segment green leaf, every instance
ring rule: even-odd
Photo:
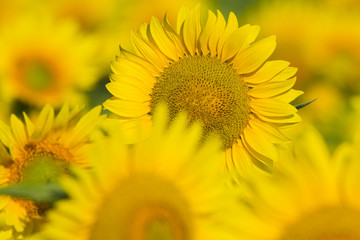
[[[40,184],[32,185],[24,184],[20,185],[16,185],[9,187],[0,189],[0,195],[11,195],[9,196],[24,198],[32,200],[36,202],[44,202],[51,203],[56,201],[62,199],[68,198],[67,194],[63,191],[59,184],[53,183],[47,183],[45,184]]]
[[[299,110],[300,109],[310,104],[316,100],[318,99],[316,98],[308,102],[296,105],[294,105],[295,108]]]

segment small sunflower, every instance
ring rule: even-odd
[[[83,167],[88,167],[89,163],[86,158],[84,152],[85,148],[88,144],[90,135],[97,125],[103,119],[103,115],[99,115],[101,110],[100,106],[95,108],[81,118],[81,112],[79,108],[69,111],[69,107],[66,103],[55,118],[54,114],[54,110],[50,105],[46,105],[38,116],[37,120],[34,124],[24,112],[25,124],[13,114],[10,119],[10,127],[0,121],[0,187],[4,187],[19,184],[40,184],[52,181],[56,181],[59,175],[70,173],[70,168],[73,164]],[[3,232],[10,231],[14,233],[14,238],[20,237],[23,233],[31,228],[32,220],[41,219],[44,210],[46,210],[46,206],[40,205],[28,200],[6,196],[0,196],[0,225],[1,229],[0,234],[6,234]]]
[[[94,147],[91,155],[94,160],[93,171],[86,171],[79,169],[77,178],[67,178],[60,182],[71,199],[58,202],[55,209],[48,214],[49,223],[45,225],[42,231],[32,239],[86,240],[145,239],[157,240],[180,239],[224,239],[235,239],[236,228],[233,227],[236,222],[235,211],[235,198],[225,187],[225,179],[221,172],[219,161],[222,155],[219,148],[219,142],[213,139],[204,143],[199,147],[199,140],[201,136],[201,129],[198,124],[188,128],[185,115],[180,116],[168,127],[164,109],[156,111],[154,122],[155,126],[149,138],[129,148],[125,145],[119,145],[119,135],[106,139]]]
[[[254,177],[250,176],[247,181],[249,187],[248,198],[241,213],[242,219],[239,223],[244,232],[239,235],[239,239],[250,240],[352,240],[360,239],[360,208],[358,187],[360,167],[359,162],[360,158],[352,156],[352,151],[360,148],[351,148],[346,144],[336,150],[334,156],[330,155],[326,145],[316,131],[309,129],[296,144],[295,157],[288,157],[288,162],[275,171],[271,178]]]
[[[239,27],[236,16],[231,12],[227,23],[222,14],[218,11],[216,16],[210,11],[204,28],[200,22],[200,5],[192,10],[184,8],[179,12],[176,30],[171,26],[166,17],[162,23],[153,17],[150,24],[143,24],[139,30],[131,33],[136,55],[121,49],[121,54],[112,65],[113,73],[110,77],[111,82],[106,85],[113,97],[104,103],[104,107],[121,117],[127,131],[131,131],[132,122],[142,121],[151,126],[151,116],[156,106],[163,101],[170,108],[170,122],[181,111],[188,112],[190,122],[198,121],[203,124],[203,139],[214,132],[220,136],[227,158],[227,167],[235,167],[239,169],[253,167],[253,163],[262,169],[270,171],[273,161],[277,159],[277,150],[275,145],[287,142],[288,138],[281,131],[283,126],[290,126],[300,121],[296,108],[288,104],[303,92],[291,89],[296,79],[294,75],[297,69],[292,67],[285,61],[266,61],[275,49],[276,42],[274,35],[254,43],[260,27],[247,25]]]
[[[64,102],[77,103],[81,100],[84,101],[83,91],[89,90],[98,79],[99,75],[99,71],[95,66],[96,42],[92,38],[80,34],[75,23],[70,21],[57,22],[52,20],[50,16],[23,14],[18,17],[13,19],[11,23],[0,28],[0,90],[5,99],[9,100],[19,100],[25,103],[42,107],[45,101],[55,107],[60,107]]]

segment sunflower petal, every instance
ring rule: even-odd
[[[109,99],[103,103],[104,107],[114,113],[120,116],[127,117],[140,117],[150,112],[150,108],[149,108],[148,104],[141,103],[137,102],[130,102],[125,100],[119,99]]]
[[[258,84],[263,83],[268,81],[281,72],[288,67],[290,63],[286,61],[279,60],[275,60],[273,61],[268,61],[257,71],[253,74],[249,76],[243,76],[244,81],[252,85],[253,84]]]
[[[278,130],[278,128],[274,127],[272,124],[264,122],[259,119],[255,117],[252,117],[250,122],[249,123],[249,124],[254,131],[263,133],[260,135],[265,135],[269,140],[270,142],[277,143],[281,143],[290,142],[290,139],[286,137],[283,133]]]
[[[125,100],[133,101],[138,102],[142,102],[149,101],[150,97],[149,92],[147,92],[133,84],[126,83],[120,82],[111,82],[105,85],[108,90],[112,95]]]
[[[265,116],[275,116],[273,117],[281,116],[285,116],[295,114],[297,111],[297,109],[291,105],[287,103],[280,102],[272,99],[252,99],[251,102],[251,109],[255,112]]]
[[[224,45],[224,43],[233,32],[237,29],[238,29],[238,21],[236,15],[232,12],[230,12],[229,16],[228,21],[224,30],[223,34],[220,36],[219,41],[217,47],[217,51],[219,54],[222,50]]]
[[[235,66],[233,67],[237,69],[237,73],[242,74],[251,73],[257,69],[268,59],[275,49],[276,45],[276,40],[275,36],[269,37],[254,43],[248,48],[243,51],[236,56],[233,62]]]
[[[221,12],[218,9],[217,14],[217,19],[209,38],[208,44],[211,55],[214,56],[217,54],[217,45],[220,38],[224,31],[226,24],[226,22]]]
[[[297,90],[291,89],[290,90],[280,95],[273,98],[275,100],[284,102],[289,103],[291,102],[304,93],[305,92]]]
[[[224,42],[221,54],[222,60],[225,61],[233,57],[239,50],[245,42],[249,33],[250,27],[251,29],[250,24],[247,24],[237,29],[233,32],[231,34]]]
[[[152,37],[162,53],[168,57],[173,60],[177,60],[179,56],[173,43],[168,37],[165,31],[165,30],[158,19],[154,17],[152,17],[150,25],[151,38]]]
[[[209,38],[214,27],[216,21],[216,17],[214,13],[213,12],[209,10],[208,13],[208,18],[206,24],[201,33],[199,37],[199,42],[200,48],[203,54],[203,55],[207,56],[210,53],[208,44],[209,40]]]
[[[187,47],[188,51],[191,55],[194,55],[196,51],[198,39],[201,31],[200,14],[200,7],[198,4],[197,7],[194,9],[192,11],[189,15],[184,21],[183,30],[182,34],[185,45]]]
[[[261,84],[260,84],[256,86],[248,92],[252,97],[259,98],[269,98],[278,95],[287,91],[293,87],[296,81],[296,77],[283,81],[277,82],[269,82]]]
[[[189,13],[189,9],[186,7],[182,7],[179,12],[178,14],[177,21],[177,33],[180,33],[181,31],[181,29],[186,18],[188,17]]]
[[[142,56],[150,62],[154,64],[155,67],[161,72],[168,62],[166,61],[165,56],[160,56],[156,50],[151,46],[150,46],[148,42],[142,38],[139,34],[133,31],[131,35],[132,42],[137,53]]]

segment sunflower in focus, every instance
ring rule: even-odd
[[[66,103],[55,117],[54,110],[49,104],[44,107],[35,122],[31,121],[29,117],[24,113],[25,124],[13,114],[10,119],[10,126],[0,121],[0,187],[4,187],[19,184],[43,184],[49,182],[56,182],[58,177],[63,174],[69,174],[71,165],[76,165],[84,168],[90,166],[84,152],[89,144],[91,134],[95,128],[103,119],[105,115],[99,115],[102,107],[98,106],[83,116],[80,108],[75,108],[70,111]],[[41,219],[48,206],[40,204],[24,199],[5,196],[0,196],[0,234],[10,234],[16,239],[21,237],[31,230],[35,221]]]
[[[294,141],[296,145],[294,153],[288,157],[288,161],[275,171],[272,177],[267,179],[257,176],[249,176],[247,180],[249,188],[247,203],[243,204],[242,219],[239,223],[244,232],[239,235],[239,239],[250,240],[326,240],[330,239],[343,240],[353,240],[360,239],[360,210],[358,184],[360,167],[359,162],[360,158],[353,155],[354,146],[350,147],[346,144],[340,146],[335,152],[333,156],[330,155],[326,145],[319,134],[313,129],[307,129],[298,141]]]
[[[40,233],[33,236],[32,240],[59,239],[63,240],[138,239],[164,240],[171,239],[224,239],[237,239],[235,224],[237,220],[235,199],[233,195],[225,186],[225,179],[218,162],[222,155],[217,140],[212,139],[199,146],[199,140],[201,136],[201,127],[197,124],[187,128],[187,119],[185,115],[180,115],[168,128],[168,121],[163,107],[155,112],[153,131],[145,141],[135,144],[132,148],[119,144],[122,133],[118,131],[113,137],[97,143],[90,154],[93,160],[93,171],[84,171],[80,169],[77,173],[77,178],[67,178],[60,182],[71,199],[59,202],[54,210],[48,213],[49,222]]]
[[[7,24],[0,28],[0,89],[1,93],[7,101],[16,100],[39,107],[43,106],[44,102],[51,104],[55,107],[59,107],[66,101],[73,104],[85,101],[85,97],[82,92],[90,89],[97,79],[99,73],[94,64],[96,49],[94,39],[81,35],[78,31],[76,24],[70,21],[56,22],[52,20],[50,16],[34,16],[30,14],[24,14],[13,19],[11,24]]]
[[[151,127],[153,111],[162,101],[169,106],[171,122],[179,112],[187,112],[191,123],[197,121],[203,124],[203,139],[212,134],[219,135],[227,157],[226,163],[228,168],[234,167],[238,169],[252,168],[254,164],[263,170],[270,171],[274,160],[278,158],[276,145],[288,142],[288,138],[282,133],[282,129],[294,125],[300,121],[296,108],[289,104],[303,92],[291,89],[296,79],[294,75],[297,69],[289,66],[289,62],[277,60],[273,61],[266,61],[277,45],[273,36],[254,42],[260,27],[247,25],[239,27],[236,16],[231,12],[227,23],[220,11],[215,14],[209,10],[208,18],[203,28],[200,22],[200,5],[193,9],[183,8],[179,12],[176,29],[172,27],[165,16],[163,23],[153,17],[150,24],[143,24],[139,30],[132,33],[132,40],[136,53],[131,53],[123,49],[112,66],[113,73],[110,77],[111,82],[106,85],[113,97],[104,103],[104,107],[120,117],[124,124],[123,131],[132,132],[135,128],[127,127],[140,121]]]

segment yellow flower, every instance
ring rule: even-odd
[[[299,67],[298,77],[299,76],[298,86],[312,85],[311,79],[318,80],[322,78],[326,81],[331,81],[335,83],[344,90],[359,91],[359,87],[358,80],[360,76],[360,72],[357,67],[360,63],[360,30],[357,26],[360,24],[359,9],[354,3],[359,1],[344,0],[344,1],[329,0],[321,1],[308,1],[294,0],[292,1],[262,1],[259,7],[247,14],[246,20],[261,25],[263,34],[275,33],[282,48],[274,54],[275,56],[283,59],[288,59]],[[344,6],[351,7],[351,11],[345,10]],[[353,5],[349,4],[353,1]]]
[[[243,204],[242,221],[239,223],[244,233],[239,235],[239,239],[250,240],[314,240],[337,239],[360,239],[360,208],[358,187],[360,172],[360,158],[352,158],[350,145],[344,145],[337,149],[334,155],[330,155],[326,145],[319,134],[313,129],[308,129],[298,141],[294,141],[295,145],[295,158],[288,156],[286,162],[275,171],[271,178],[249,176],[247,180],[249,193],[246,201],[251,206]],[[353,149],[358,151],[358,147]]]
[[[108,63],[114,59],[114,52],[118,51],[118,43],[121,42],[123,46],[130,47],[129,34],[130,30],[139,27],[142,22],[146,21],[152,16],[156,16],[161,17],[165,11],[171,14],[178,10],[183,4],[194,4],[200,1],[204,3],[209,1],[205,0],[176,0],[172,1],[160,0],[146,1],[148,0],[136,0],[132,1],[120,0],[79,0],[75,1],[69,0],[55,0],[48,1],[43,5],[49,5],[43,7],[43,11],[51,11],[54,15],[60,19],[72,19],[78,23],[83,31],[96,36],[98,40],[100,51],[98,56],[106,74],[108,73]]]
[[[136,55],[121,49],[121,54],[112,65],[111,82],[107,84],[107,89],[115,96],[104,103],[105,107],[123,119],[125,131],[131,131],[134,122],[141,122],[146,126],[151,126],[153,109],[161,102],[165,102],[170,108],[170,122],[180,111],[185,111],[189,114],[190,122],[201,121],[204,128],[203,138],[214,133],[218,134],[226,151],[228,167],[244,168],[253,167],[252,163],[269,172],[273,162],[277,157],[276,144],[288,141],[281,131],[282,127],[292,125],[300,121],[296,108],[288,104],[303,92],[291,89],[295,82],[296,68],[288,67],[289,63],[285,61],[266,61],[275,49],[276,42],[274,35],[254,43],[260,27],[247,25],[239,27],[236,16],[231,12],[227,24],[222,14],[218,11],[216,16],[210,11],[205,27],[200,26],[200,7],[198,6],[191,11],[185,8],[180,11],[176,29],[172,27],[165,16],[164,23],[153,17],[150,24],[143,24],[139,30],[132,33],[132,41],[136,51]]]
[[[11,24],[9,23],[0,28],[0,90],[5,99],[11,100],[16,99],[26,103],[38,106],[43,106],[45,102],[57,107],[61,106],[66,101],[72,103],[77,103],[84,98],[80,91],[89,90],[98,78],[98,70],[94,65],[96,59],[95,54],[95,42],[91,39],[80,34],[75,23],[70,21],[64,22],[55,22],[48,16],[36,16],[25,14],[12,20]]]
[[[13,114],[10,119],[10,126],[0,121],[0,187],[4,187],[16,184],[39,184],[57,180],[58,176],[64,174],[68,174],[73,164],[83,167],[88,167],[89,163],[84,152],[90,140],[90,135],[95,128],[105,116],[99,114],[102,109],[99,105],[81,118],[81,112],[79,108],[69,111],[69,107],[66,103],[55,118],[54,114],[54,110],[50,105],[46,105],[38,116],[37,120],[34,124],[24,112],[25,124]],[[0,225],[1,231],[14,231],[14,238],[21,236],[23,231],[29,231],[34,221],[41,218],[44,211],[48,206],[35,203],[29,200],[4,196],[0,196]]]
[[[79,240],[122,239],[209,239],[236,239],[236,231],[233,227],[237,220],[235,198],[225,187],[225,183],[219,163],[222,154],[219,150],[219,142],[213,139],[204,143],[199,147],[199,140],[201,136],[201,129],[199,125],[187,126],[187,120],[185,115],[179,116],[169,128],[164,109],[155,112],[154,127],[150,137],[146,140],[130,147],[119,143],[120,130],[116,135],[101,142],[92,149],[93,171],[78,170],[77,178],[67,178],[60,182],[71,199],[58,202],[57,207],[48,214],[49,223],[43,227],[43,231],[31,239],[58,239],[65,240],[75,239]]]

